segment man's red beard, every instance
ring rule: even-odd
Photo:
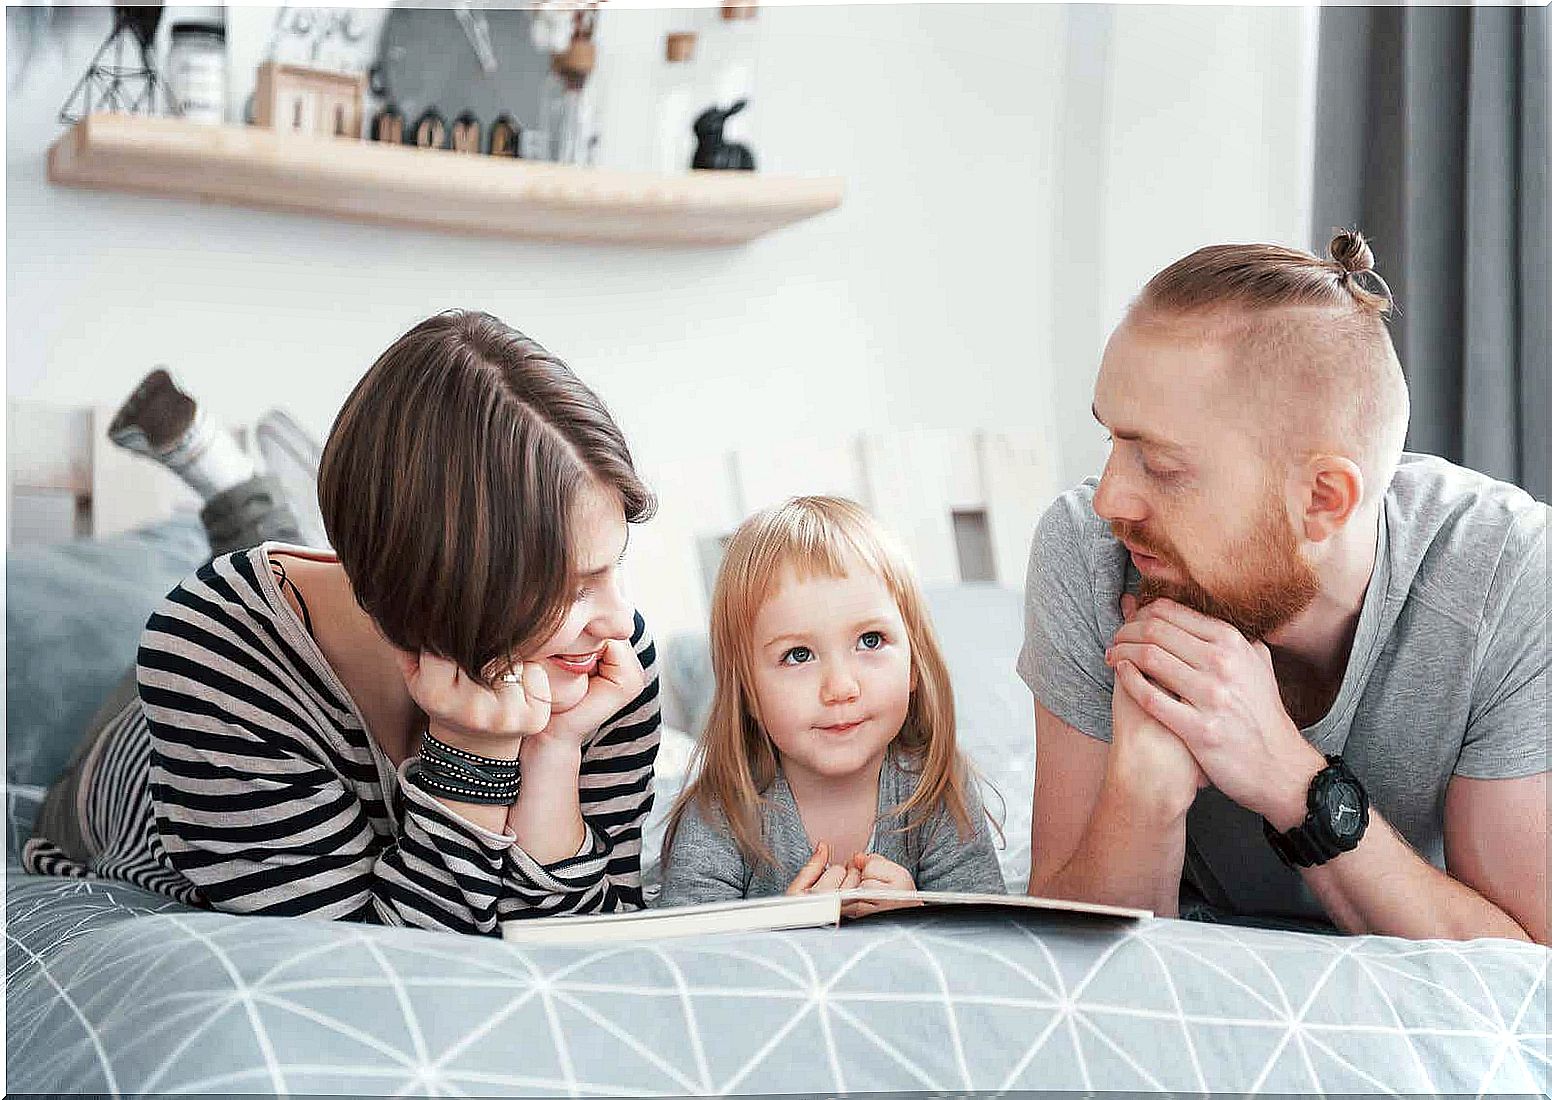
[[[1126,520],[1111,521],[1116,538],[1170,565],[1184,580],[1155,578],[1143,574],[1138,592],[1142,603],[1165,597],[1234,626],[1249,638],[1262,639],[1304,611],[1319,593],[1319,580],[1311,566],[1301,557],[1290,523],[1275,497],[1270,492],[1260,517],[1248,538],[1229,549],[1228,558],[1240,575],[1208,588],[1193,575],[1174,546]]]

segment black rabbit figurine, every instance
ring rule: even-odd
[[[745,144],[724,141],[723,130],[727,119],[741,111],[748,105],[747,99],[741,99],[725,110],[717,107],[708,108],[696,118],[693,127],[698,143],[690,166],[695,169],[736,170],[755,170],[755,159],[751,150]]]

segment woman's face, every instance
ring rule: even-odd
[[[597,672],[599,656],[607,640],[629,640],[634,630],[634,608],[623,593],[621,569],[629,534],[621,501],[614,491],[592,484],[575,502],[572,520],[572,552],[573,582],[567,614],[555,632],[526,660],[543,662],[551,685],[552,713],[560,713],[575,707],[586,696],[590,677]]]

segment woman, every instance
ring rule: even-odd
[[[123,878],[189,902],[231,912],[311,916],[491,934],[502,919],[640,907],[640,829],[650,804],[659,721],[654,647],[619,584],[629,524],[649,518],[654,501],[637,476],[624,437],[596,396],[542,347],[486,314],[449,312],[420,323],[383,353],[345,402],[323,450],[318,497],[332,552],[273,542],[218,556],[172,592],[149,619],[137,660],[138,695],[106,718],[49,796],[23,860],[31,871]],[[277,527],[263,484],[231,465],[198,417],[171,433],[149,412],[128,416],[118,434],[203,471],[213,498],[204,515],[213,538],[236,542]]]

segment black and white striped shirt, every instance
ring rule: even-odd
[[[139,698],[114,723],[85,797],[86,831],[102,853],[84,868],[39,837],[29,844],[23,862],[33,871],[121,878],[195,904],[230,912],[306,916],[491,934],[504,919],[640,908],[641,829],[653,799],[652,774],[660,723],[655,648],[638,613],[631,641],[648,676],[646,689],[583,744],[579,801],[588,836],[576,856],[541,865],[508,835],[487,831],[454,813],[416,784],[418,757],[396,768],[368,735],[358,709],[280,592],[263,546],[216,559],[171,592],[149,619],[138,657]]]

